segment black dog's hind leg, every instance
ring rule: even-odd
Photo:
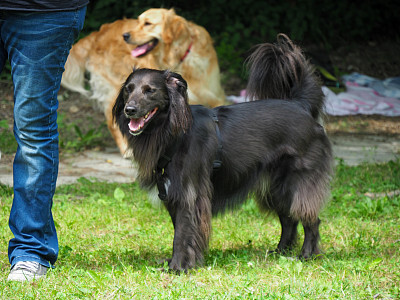
[[[297,221],[290,217],[280,213],[279,218],[281,225],[281,231],[282,229],[280,241],[277,248],[274,252],[283,253],[283,254],[286,252],[291,251],[297,240],[297,231],[298,221]]]
[[[305,259],[309,259],[320,254],[321,252],[319,249],[318,245],[320,237],[319,230],[320,219],[318,217],[317,220],[314,222],[310,224],[309,223],[303,224],[305,236],[300,256],[300,258]]]
[[[256,191],[256,200],[259,206],[263,210],[274,210],[278,215],[281,225],[281,235],[280,240],[276,249],[268,252],[271,254],[276,253],[281,253],[283,254],[291,251],[297,242],[297,229],[299,221],[290,216],[290,210],[291,196],[290,189],[285,189],[281,187],[285,181],[286,171],[285,174],[278,174],[271,180],[268,175],[264,177],[260,177],[260,182],[258,188]],[[272,186],[276,188],[266,191],[265,186]]]

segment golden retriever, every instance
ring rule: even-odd
[[[190,104],[201,104],[212,107],[224,104],[226,100],[220,80],[220,72],[216,52],[213,46],[213,42],[209,34],[204,28],[186,20],[175,13],[174,9],[150,9],[142,13],[137,19],[122,19],[109,24],[102,25],[99,31],[94,32],[77,42],[72,48],[66,64],[61,84],[66,88],[77,92],[96,100],[105,114],[108,127],[122,155],[128,156],[126,142],[112,120],[111,109],[123,83],[133,69],[141,67],[159,69],[167,69],[179,73],[186,78],[188,85],[188,93]],[[89,74],[89,81],[90,91],[85,89],[85,73]]]
[[[150,9],[142,13],[138,18],[138,25],[124,35],[124,39],[130,44],[137,46],[131,54],[140,58],[150,55],[154,56],[160,69],[169,69],[184,76],[188,84],[188,94],[190,103],[195,104],[201,104],[212,107],[224,104],[225,100],[225,95],[220,83],[220,72],[216,53],[213,46],[213,42],[209,34],[204,28],[186,20],[182,17],[177,15],[173,9]]]

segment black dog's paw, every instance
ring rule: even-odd
[[[322,253],[318,252],[319,253],[303,254],[303,253],[299,255],[298,254],[298,259],[302,261],[309,261],[313,260],[322,259],[323,255]]]
[[[168,266],[170,262],[171,262],[172,258],[166,259],[168,258],[162,258],[164,259],[160,259],[156,262],[159,264],[165,265],[167,262]]]
[[[182,274],[183,273],[187,273],[189,268],[182,267],[181,265],[175,263],[174,264],[172,260],[168,265],[169,269],[168,268],[168,272],[177,274],[178,275]]]
[[[300,260],[305,261],[313,260],[322,258],[324,256],[322,252],[319,248],[320,247],[316,246],[311,248],[305,247],[303,247],[301,252],[299,256],[298,257]]]
[[[293,249],[289,248],[285,249],[277,248],[273,250],[270,250],[267,252],[267,256],[281,255],[284,256],[292,256],[293,254]]]
[[[278,255],[282,252],[277,248],[276,249],[267,251],[267,256],[273,256]]]
[[[156,262],[160,265],[162,265],[162,267],[156,269],[159,271],[164,272],[169,272],[169,265],[172,259],[171,258],[169,259],[161,259]]]
[[[182,273],[187,273],[188,269],[183,268],[173,263],[172,262],[172,258],[168,259],[160,259],[158,262],[158,263],[163,266],[157,269],[157,270],[162,272],[176,274],[178,275]]]

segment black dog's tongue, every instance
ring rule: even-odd
[[[150,121],[150,119],[154,116],[158,109],[158,107],[157,107],[152,110],[152,111],[147,113],[145,116],[138,118],[134,118],[130,119],[130,121],[128,125],[131,132],[135,132],[139,131],[144,127],[146,123]]]
[[[142,128],[143,128],[145,121],[144,117],[142,117],[138,119],[131,119],[129,123],[129,127],[130,131],[136,132]]]

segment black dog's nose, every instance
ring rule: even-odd
[[[135,106],[129,106],[125,107],[125,114],[128,116],[133,116],[137,111],[137,107]]]
[[[123,37],[126,42],[129,41],[130,37],[130,33],[128,32],[124,33],[123,32]]]

